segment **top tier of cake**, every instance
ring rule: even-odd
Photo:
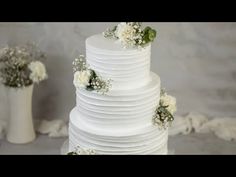
[[[150,80],[150,66],[151,48],[150,44],[144,48],[139,49],[137,48],[124,48],[118,40],[104,38],[102,34],[97,34],[86,39],[86,54],[87,62],[93,70],[94,69],[102,78],[106,79],[112,79],[112,90],[122,90],[133,89],[141,87],[147,84]]]

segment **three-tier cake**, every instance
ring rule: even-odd
[[[83,152],[99,154],[167,154],[168,127],[160,127],[161,123],[166,123],[173,120],[171,115],[167,115],[165,118],[161,117],[165,114],[158,107],[160,104],[161,85],[159,76],[150,71],[151,49],[151,42],[156,36],[148,30],[149,40],[146,35],[147,31],[141,29],[140,23],[122,23],[103,34],[96,34],[86,39],[86,56],[81,56],[75,60],[79,66],[75,67],[74,83],[76,87],[76,107],[70,112],[69,135],[69,151],[73,151],[77,150],[81,155]],[[162,105],[167,112],[171,114],[171,110],[167,110],[167,106]],[[152,30],[149,26],[149,30]]]

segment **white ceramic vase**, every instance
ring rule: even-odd
[[[33,85],[23,88],[7,88],[9,103],[9,111],[10,111],[9,115],[9,119],[7,133],[7,140],[12,143],[21,144],[28,143],[34,140],[36,136],[35,134],[32,116],[32,101]]]

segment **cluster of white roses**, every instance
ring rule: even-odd
[[[142,35],[140,27],[138,24],[128,23],[123,22],[119,24],[118,24],[116,29],[115,34],[120,42],[122,43],[124,47],[134,46],[136,43],[137,40],[140,45],[146,41],[142,41]]]
[[[139,22],[123,22],[121,23],[120,23],[112,29],[110,29],[108,28],[104,33],[103,31],[103,36],[107,38],[114,38],[120,41],[124,48],[136,46],[139,48],[145,47],[144,46],[151,41],[152,43],[156,36],[156,30],[152,29],[151,27],[147,27],[143,29],[141,27],[141,23]]]
[[[34,61],[32,62],[28,65],[28,69],[29,68],[31,72],[29,78],[30,76],[30,78],[33,82],[34,83],[38,83],[46,79],[47,79],[48,76],[47,75],[45,66],[42,62],[38,61]]]

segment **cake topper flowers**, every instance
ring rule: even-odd
[[[159,105],[155,111],[155,113],[152,120],[154,125],[158,125],[161,129],[162,128],[166,129],[168,126],[174,119],[173,115],[176,111],[177,110],[176,105],[176,98],[167,94],[164,90],[163,88],[161,91],[161,94],[160,101]]]
[[[156,37],[156,30],[148,26],[143,29],[140,22],[123,22],[121,23],[120,23],[112,29],[110,29],[108,28],[104,33],[103,31],[103,36],[106,38],[112,38],[116,39],[120,41],[124,47],[124,48],[128,47],[132,47],[136,46],[139,47],[143,47],[147,45],[148,43],[153,42]]]
[[[111,80],[106,80],[108,81],[103,80],[94,70],[90,68],[88,64],[86,63],[86,59],[84,55],[80,55],[79,57],[74,60],[72,64],[73,64],[74,78],[73,83],[75,87],[79,88],[83,88],[90,91],[96,90],[98,92],[104,93],[108,92],[111,87]]]
[[[45,58],[45,54],[41,51],[38,49],[36,45],[32,43],[27,43],[29,44],[19,46],[11,47],[6,46],[6,47],[0,49],[0,79],[2,83],[6,86],[10,87],[19,88],[26,87],[31,85],[34,83],[38,83],[48,78],[46,71],[46,69],[44,65],[40,60],[44,59]]]

